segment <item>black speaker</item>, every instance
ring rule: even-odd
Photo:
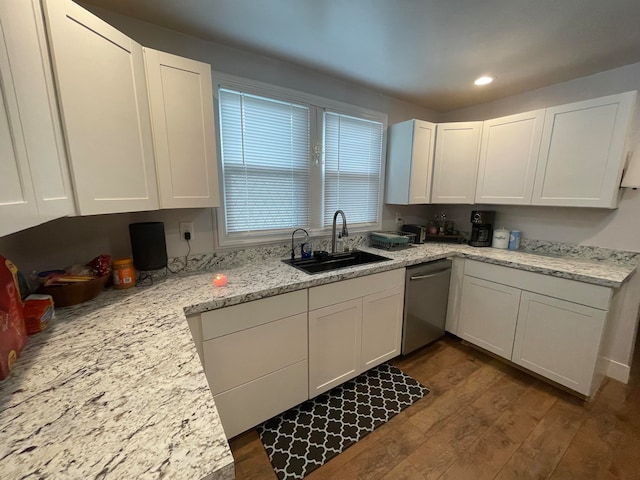
[[[165,234],[163,222],[142,222],[129,224],[129,230],[134,266],[139,271],[147,271],[158,270],[167,267],[168,259],[167,255]]]

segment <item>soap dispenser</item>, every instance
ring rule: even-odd
[[[337,234],[336,245],[336,249],[335,247],[336,253],[340,253],[344,252],[344,243],[341,232],[338,232]]]

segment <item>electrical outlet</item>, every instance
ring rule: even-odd
[[[187,231],[190,235],[190,241],[194,241],[194,231],[193,222],[180,222],[179,225],[180,239],[185,240],[186,240],[186,235]]]
[[[396,225],[400,224],[402,220],[400,216],[400,213],[396,211],[395,214],[395,223]]]

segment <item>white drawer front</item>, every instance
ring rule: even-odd
[[[204,369],[211,389],[214,395],[238,386],[308,358],[307,337],[307,314],[304,313],[206,341],[203,344]]]
[[[282,318],[291,316],[301,313],[306,313],[307,309],[307,289],[270,297],[202,313],[201,315],[203,340],[208,340],[213,338],[256,326]]]
[[[608,310],[612,294],[611,288],[527,271],[471,260],[465,260],[464,274],[525,290],[604,310]]]
[[[227,437],[231,438],[292,407],[308,399],[307,361],[305,360],[291,366],[213,397]]]
[[[397,286],[404,287],[405,268],[374,274],[311,288],[309,290],[309,310],[313,310],[357,298],[391,289]]]

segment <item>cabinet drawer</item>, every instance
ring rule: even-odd
[[[206,312],[201,314],[203,340],[207,340],[256,326],[301,313],[307,313],[307,289],[293,292],[266,298]]]
[[[604,310],[609,308],[612,292],[611,288],[572,280],[495,265],[472,260],[465,260],[464,274],[525,290]]]
[[[307,315],[304,313],[206,341],[203,344],[204,369],[212,392],[215,395],[258,378],[307,358]]]
[[[231,438],[292,407],[308,399],[307,361],[305,360],[243,385],[214,396],[215,403],[225,431],[227,438]]]
[[[391,289],[398,286],[404,287],[405,268],[390,271],[342,281],[326,285],[315,287],[309,289],[309,310],[313,310],[357,298]]]

